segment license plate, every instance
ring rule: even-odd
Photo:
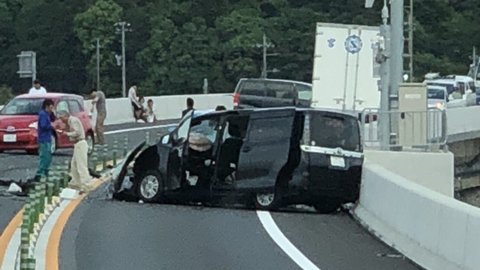
[[[4,134],[3,137],[3,141],[6,142],[16,142],[17,140],[16,134]]]
[[[343,157],[331,156],[330,157],[330,162],[332,166],[345,168],[345,159]]]

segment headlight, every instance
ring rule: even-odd
[[[37,121],[32,123],[27,127],[31,128],[36,129],[38,128],[38,122]]]
[[[436,108],[440,109],[444,109],[445,108],[445,104],[443,102],[439,102],[436,104]]]

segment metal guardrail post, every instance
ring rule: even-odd
[[[108,152],[108,145],[104,144],[103,146],[102,153],[102,168],[101,172],[102,171],[106,170],[107,166]]]
[[[124,138],[124,146],[123,157],[125,158],[127,156],[128,142],[128,138],[126,135]]]
[[[113,166],[116,166],[117,164],[117,156],[118,142],[116,137],[115,137],[113,145],[113,152],[112,154]]]

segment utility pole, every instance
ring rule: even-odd
[[[277,72],[281,71],[277,69],[268,70],[267,67],[267,57],[270,56],[275,56],[279,55],[278,53],[274,53],[268,54],[267,51],[268,48],[274,48],[275,46],[271,43],[267,43],[267,38],[265,34],[263,34],[263,40],[262,44],[255,44],[254,47],[261,48],[263,49],[262,55],[263,61],[261,74],[261,78],[266,79],[268,75],[269,72]]]
[[[404,55],[405,58],[408,58],[408,68],[406,71],[409,76],[409,81],[412,82],[413,80],[413,32],[414,28],[413,17],[413,1],[415,0],[409,0],[409,6],[407,7],[406,8],[408,16],[407,17],[408,38],[407,39],[408,44],[407,51]]]
[[[381,46],[383,45],[383,52],[379,49],[380,55],[380,59],[377,58],[377,62],[379,59],[381,64],[380,70],[381,74],[381,89],[380,117],[379,136],[381,140],[381,146],[383,150],[387,150],[390,143],[390,116],[388,112],[390,109],[390,74],[391,40],[390,25],[388,25],[389,12],[386,0],[384,0],[384,5],[382,11],[382,21],[383,23],[380,28],[380,33],[383,38]]]
[[[398,100],[398,94],[399,84],[402,83],[403,77],[403,63],[404,41],[403,33],[404,33],[403,27],[404,25],[404,0],[391,0],[391,69],[390,79],[391,87],[390,98]],[[395,102],[395,104],[390,103],[390,109],[394,109],[398,108],[398,102]]]
[[[130,23],[128,23],[123,21],[115,24],[115,26],[120,26],[121,35],[122,49],[122,96],[126,98],[126,66],[125,47],[125,31],[126,31],[130,30],[126,28],[130,27]]]
[[[99,38],[97,38],[96,41],[96,63],[97,79],[96,86],[97,90],[100,90],[100,49]]]

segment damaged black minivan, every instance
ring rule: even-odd
[[[174,130],[162,137],[157,144],[149,146],[142,143],[129,154],[127,159],[114,170],[113,177],[114,196],[124,198],[128,196],[133,199],[148,202],[201,202],[206,203],[241,202],[253,205],[257,208],[270,210],[291,204],[305,204],[314,206],[319,212],[326,213],[333,212],[345,203],[358,200],[359,194],[363,157],[359,125],[355,116],[339,112],[314,109],[302,109],[286,107],[280,108],[221,111],[201,114],[187,113]]]

